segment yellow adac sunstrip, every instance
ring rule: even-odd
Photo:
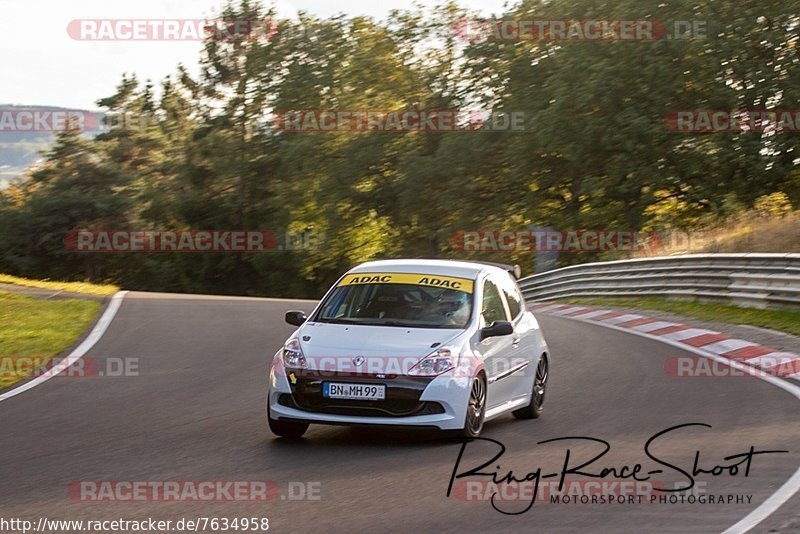
[[[464,278],[443,276],[439,275],[403,273],[358,273],[346,275],[339,283],[338,286],[344,286],[364,284],[405,284],[447,288],[468,293],[472,293],[474,284],[472,280]]]

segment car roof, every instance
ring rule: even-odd
[[[496,266],[465,261],[455,260],[408,259],[396,259],[390,260],[370,261],[359,265],[351,269],[348,273],[394,272],[399,273],[415,273],[476,279],[481,272],[503,273],[507,272]]]

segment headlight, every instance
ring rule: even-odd
[[[447,347],[442,347],[424,358],[410,369],[408,374],[412,376],[435,376],[455,368],[458,359],[458,355],[454,353]]]
[[[282,353],[283,360],[285,366],[293,368],[307,368],[307,363],[304,356],[298,339],[293,338],[285,343]]]

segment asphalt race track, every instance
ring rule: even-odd
[[[611,442],[612,449],[595,467],[642,464],[651,469],[655,464],[644,454],[644,443],[657,432],[683,423],[707,423],[713,428],[692,427],[676,431],[657,448],[660,457],[691,470],[696,450],[707,467],[726,463],[722,458],[749,451],[784,449],[789,453],[755,456],[748,477],[698,475],[706,494],[753,495],[749,504],[594,504],[538,502],[523,515],[501,515],[488,501],[445,495],[460,445],[429,431],[407,432],[313,425],[302,441],[277,440],[265,425],[264,402],[268,361],[293,328],[282,321],[286,309],[312,309],[312,302],[138,293],[129,293],[107,332],[88,354],[102,368],[106,358],[138,358],[139,375],[126,377],[56,378],[0,403],[0,498],[4,517],[64,519],[140,519],[175,520],[202,517],[269,517],[270,532],[521,532],[723,532],[761,505],[793,475],[800,465],[799,399],[766,382],[752,377],[675,378],[663,370],[667,358],[685,353],[665,344],[596,326],[544,315],[538,316],[554,358],[543,419],[522,422],[508,416],[486,424],[483,436],[500,441],[507,447],[501,466],[521,476],[538,468],[560,470],[568,447],[574,457],[592,458],[598,451],[597,444],[582,440],[537,445],[539,441],[562,437],[596,437]],[[86,502],[68,493],[69,484],[80,480],[119,481],[272,480],[283,494],[269,502]],[[800,532],[800,496],[795,495],[751,532]],[[476,466],[492,456],[489,443],[470,443],[462,463]],[[686,480],[670,470],[657,480],[669,484]],[[318,499],[298,499],[298,487],[320,492]],[[507,512],[525,508],[525,501],[501,505]]]

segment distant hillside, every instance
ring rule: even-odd
[[[9,181],[23,175],[26,169],[41,159],[41,152],[47,149],[53,141],[56,132],[48,131],[20,131],[7,128],[4,123],[0,122],[0,189],[7,187]],[[0,113],[15,113],[21,111],[37,110],[54,111],[80,111],[86,113],[97,113],[87,110],[78,110],[54,106],[28,106],[0,104]]]

